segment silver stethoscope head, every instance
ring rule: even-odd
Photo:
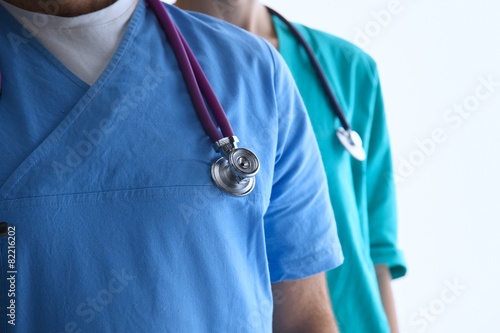
[[[253,189],[255,185],[255,177],[243,178],[235,174],[230,165],[228,161],[225,157],[221,157],[214,162],[211,168],[211,175],[213,180],[217,187],[226,193],[235,196],[239,197],[248,195]]]
[[[360,161],[364,161],[366,158],[366,153],[364,149],[362,144],[362,140],[358,133],[352,130],[347,130],[341,127],[336,131],[337,136],[339,140],[343,146],[351,155],[351,156]]]
[[[213,144],[216,151],[223,155],[213,163],[211,169],[211,175],[214,182],[221,190],[231,195],[240,197],[249,194],[253,189],[255,185],[255,176],[260,169],[260,162],[256,155],[251,151],[247,149],[237,147],[238,138],[236,136],[226,137]]]
[[[258,159],[256,155],[251,151],[247,149],[243,148],[236,148],[229,153],[228,161],[230,166],[234,173],[241,177],[246,178],[253,177],[257,174],[260,169],[260,164]]]

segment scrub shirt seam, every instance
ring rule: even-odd
[[[285,277],[289,275],[301,276],[298,279],[311,276],[310,271],[316,271],[325,272],[337,268],[343,263],[344,259],[342,252],[338,252],[333,246],[325,246],[309,255],[304,257],[291,260],[279,261],[268,260],[268,264],[273,266],[279,270],[280,276]],[[310,259],[313,258],[315,262],[320,262],[321,266],[315,267],[309,265],[304,269],[300,270],[296,270],[302,266],[300,264]],[[282,268],[292,266],[294,272],[286,271]],[[324,268],[325,264],[333,264],[334,267]],[[287,279],[280,279],[280,281],[287,281]],[[319,256],[319,260],[316,258]],[[296,280],[294,278],[290,280]]]
[[[406,270],[407,268],[403,258],[404,255],[402,250],[397,247],[397,240],[387,245],[379,246],[374,244],[370,244],[370,258],[374,264],[387,264],[390,269],[394,267],[399,266]],[[371,78],[372,92],[372,99],[369,104],[372,105],[370,116],[370,123],[373,124],[377,116],[384,116],[383,110],[377,113],[377,108],[375,107],[378,97],[378,91],[380,88],[380,80],[376,63],[366,63],[367,71],[371,71],[373,75]],[[366,150],[367,154],[366,167],[365,173],[368,174],[368,169],[371,164],[370,161],[373,157],[370,153],[371,152],[373,135],[374,130],[374,126],[370,126],[369,140],[366,140],[367,144]],[[368,226],[369,226],[376,220],[382,220],[387,222],[387,219],[376,219],[370,216],[370,211],[368,208],[370,205],[370,201],[367,194],[366,211],[366,215]],[[392,223],[389,225],[397,225],[398,221],[397,216],[396,219],[391,219]],[[368,192],[369,185],[367,179],[365,179],[366,187]],[[389,153],[391,153],[390,145],[386,147]],[[373,232],[369,230],[368,235],[371,238]],[[389,185],[394,187],[394,184]]]
[[[271,182],[272,180],[271,188],[267,197],[262,196],[266,201],[267,205],[266,212],[271,204],[272,193],[274,185],[274,181],[276,162],[276,156],[279,152],[279,139],[280,117],[279,111],[278,98],[276,93],[277,87],[276,88],[277,76],[277,60],[275,55],[273,51],[273,46],[265,40],[264,43],[273,60],[272,64],[273,76],[273,94],[276,116],[277,127],[276,146],[274,147],[275,151],[275,159],[271,173]]]
[[[275,29],[278,41],[278,47],[277,49],[278,53],[281,53],[282,46],[281,42],[282,36],[281,31],[282,27],[277,25],[281,24],[285,24],[274,15],[271,14],[273,22],[274,29]]]
[[[375,265],[380,264],[386,264],[389,268],[397,266],[401,266],[406,268],[406,265],[404,261],[403,256],[404,256],[403,251],[393,244],[381,247],[377,249],[370,249],[370,257],[372,261]]]
[[[280,121],[280,116],[279,111],[278,98],[276,93],[277,89],[276,85],[277,79],[277,60],[272,48],[272,47],[269,42],[265,42],[265,44],[273,60],[273,96],[274,98],[275,110],[277,114],[277,125],[278,131],[279,133]],[[279,134],[277,137],[275,151],[278,152],[278,144]],[[273,170],[273,179],[274,177],[274,168]]]
[[[308,258],[316,256],[317,254],[328,253],[335,253],[338,255],[342,254],[341,253],[335,252],[335,247],[331,245],[327,245],[322,247],[313,253],[309,255],[292,259],[290,259],[285,261],[275,260],[277,261],[272,260],[268,260],[269,263],[291,263],[300,262],[308,259]]]
[[[55,66],[57,70],[80,88],[83,89],[88,89],[90,86],[80,79],[63,64],[37,39],[35,35],[30,32],[25,28],[23,24],[16,19],[6,8],[0,5],[1,10],[7,13],[7,20],[14,22],[14,24],[21,27],[21,34],[24,29],[30,34],[32,38],[29,38],[28,44],[44,57],[47,60],[53,65]]]
[[[87,90],[91,87],[82,80],[78,81],[79,78],[70,69],[60,62],[60,60],[54,55],[42,44],[37,40],[39,44],[33,43],[31,40],[29,44],[40,52],[44,58],[56,67],[58,71],[82,89],[87,89]],[[56,62],[54,61],[54,57],[58,61]],[[72,74],[74,75],[68,75],[68,72]]]
[[[123,49],[120,55],[115,61],[115,63],[107,74],[107,76],[97,91],[90,98],[80,111],[76,114],[74,116],[66,126],[66,128],[54,139],[51,134],[57,134],[52,132],[46,140],[50,140],[51,147],[40,153],[37,159],[32,162],[23,173],[19,176],[18,180],[14,183],[4,195],[5,199],[9,195],[16,186],[33,167],[40,162],[41,159],[53,149],[55,148],[55,141],[60,140],[65,133],[70,129],[73,124],[80,116],[89,106],[92,101],[99,95],[112,75],[116,70],[127,50],[134,36],[140,21],[137,18],[136,23],[132,21],[129,23],[133,25],[125,43],[122,47]],[[66,120],[65,118],[58,126],[65,122]],[[34,154],[37,150],[40,146],[39,146],[35,149]],[[112,64],[108,64],[109,67]],[[40,145],[43,145],[45,141]],[[82,99],[86,98],[84,96]]]
[[[273,60],[273,92],[274,100],[276,108],[276,112],[279,114],[278,101],[276,93],[277,87],[276,88],[277,74],[277,64],[276,62],[277,60],[273,51],[271,48],[271,45],[267,42],[265,42],[265,44]],[[279,123],[279,116],[278,118],[277,117]]]
[[[94,202],[107,202],[115,200],[138,199],[158,198],[167,197],[166,193],[151,194],[149,193],[144,193],[142,194],[137,194],[126,197],[122,197],[118,198],[114,197],[96,198],[90,198],[82,200],[69,200],[66,202],[48,202],[32,204],[26,203],[27,204],[20,203],[13,206],[3,208],[0,203],[0,209],[8,210],[15,210],[24,207],[36,207],[60,205],[85,203]],[[19,200],[41,199],[46,198],[48,199],[53,198],[78,195],[98,195],[104,193],[125,193],[132,190],[121,190],[117,191],[91,192],[72,194],[49,195],[45,196],[29,197],[20,198],[5,200],[3,202],[7,203]],[[193,193],[176,193],[175,196],[191,196]],[[204,188],[212,187],[212,185],[205,185],[203,186],[181,186],[184,187],[206,187]],[[158,187],[157,189],[162,189],[175,188],[179,186]],[[262,193],[254,192],[261,197],[265,197]],[[221,192],[220,196],[224,196],[225,194]]]
[[[399,250],[398,248],[391,244],[391,245],[381,247],[373,248],[370,249],[370,254],[374,256],[375,257],[380,257],[388,255],[393,256],[398,254]]]
[[[378,97],[378,90],[380,87],[380,82],[378,74],[378,71],[376,71],[373,78],[371,83],[372,87],[372,93],[371,95],[372,97],[370,101],[371,111],[369,115],[369,120],[372,125],[373,126],[368,127],[370,132],[369,131],[369,136],[368,140],[364,141],[366,142],[366,153],[367,157],[366,162],[368,166],[368,161],[370,158],[370,153],[371,143],[373,136],[372,134],[374,126],[373,121],[375,117],[376,110],[375,109],[375,105],[377,101]]]

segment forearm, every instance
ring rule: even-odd
[[[324,273],[299,280],[274,283],[273,286],[274,310],[273,319],[273,332],[278,333],[338,333],[337,327],[335,321],[331,306],[328,289]]]
[[[381,298],[386,315],[391,329],[391,333],[398,333],[399,331],[396,310],[391,284],[392,279],[390,271],[386,264],[381,265],[375,265],[375,269]]]
[[[273,333],[337,333],[339,332],[336,326],[335,321],[328,318],[317,318],[308,322],[304,322],[304,326],[292,329],[287,330],[273,329]]]
[[[331,310],[323,309],[324,310],[319,309],[316,313],[310,315],[309,318],[305,318],[301,320],[300,324],[295,327],[282,328],[274,326],[272,331],[275,333],[339,333],[332,311]]]

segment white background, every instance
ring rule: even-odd
[[[405,251],[409,268],[407,276],[393,282],[402,333],[425,332],[463,333],[476,332],[500,332],[500,289],[499,285],[500,261],[500,85],[493,88],[494,92],[476,106],[476,87],[481,85],[480,78],[493,76],[493,80],[500,83],[500,2],[492,0],[446,0],[436,1],[424,0],[400,1],[378,0],[268,0],[267,3],[292,20],[335,34],[357,44],[374,57],[379,66],[393,150],[394,166],[396,171],[400,222],[400,246]],[[443,132],[444,139],[424,151],[414,142],[432,138],[434,130]],[[455,103],[459,105],[466,103],[471,111],[461,122],[444,118],[458,115],[453,109]],[[390,19],[380,20],[385,26],[375,20],[373,12],[398,7]],[[370,31],[369,43],[357,37],[357,29]],[[461,285],[466,290],[450,290],[447,281]],[[417,165],[412,168],[404,160]]]

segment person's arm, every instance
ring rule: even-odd
[[[273,318],[273,332],[278,333],[334,333],[338,332],[331,306],[325,275],[325,272],[302,279],[272,283],[274,309]]]
[[[373,93],[371,130],[368,145],[368,151],[366,172],[367,186],[368,218],[369,223],[370,251],[371,258],[375,267],[381,300],[392,332],[398,332],[398,325],[393,294],[391,287],[391,280],[406,275],[406,265],[403,254],[397,247],[397,217],[395,185],[392,176],[393,171],[389,135],[387,127],[383,102],[378,73],[376,66],[372,61],[370,68],[372,77],[371,84]]]
[[[276,138],[274,171],[272,175],[272,189],[267,210],[264,216],[264,223],[269,274],[273,292],[273,330],[278,333],[301,332],[316,333],[337,332],[331,306],[324,272],[335,268],[343,263],[343,255],[338,237],[325,174],[318,145],[304,105],[289,70],[281,57],[271,45],[266,44],[274,60],[274,91],[273,112],[278,125],[278,132]]]
[[[395,304],[392,290],[391,285],[392,277],[389,269],[386,264],[378,264],[380,265],[375,265],[375,269],[378,283],[379,290],[382,302],[387,318],[392,333],[398,333],[399,331],[398,323]]]

